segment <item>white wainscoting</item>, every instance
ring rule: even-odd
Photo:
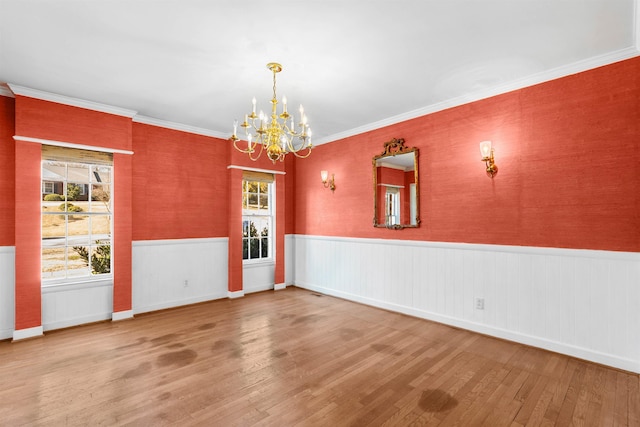
[[[134,314],[227,297],[228,281],[228,238],[185,239],[142,241],[134,241],[132,252],[132,302]]]
[[[295,283],[295,235],[285,235],[285,252],[284,250],[285,258],[285,286],[291,285]]]
[[[243,263],[243,288],[244,294],[269,290],[274,288],[274,284],[275,262],[261,262],[257,263]]]
[[[0,339],[5,339],[13,337],[15,322],[15,247],[0,247]]]
[[[100,282],[87,282],[42,287],[42,326],[44,331],[62,328],[111,319],[113,308],[113,287],[112,280]]]
[[[300,287],[355,301],[550,350],[634,372],[640,372],[640,253],[489,245],[463,244],[377,239],[363,239],[296,235],[294,239],[295,255],[295,284]],[[484,298],[484,310],[476,309],[476,298]]]

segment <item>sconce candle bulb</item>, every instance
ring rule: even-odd
[[[321,179],[324,187],[329,189],[330,187],[331,191],[335,191],[335,189],[334,174],[331,175],[331,179],[329,181],[328,178],[328,171],[322,169],[321,174]]]
[[[480,143],[481,161],[485,162],[487,175],[492,179],[498,172],[498,168],[494,161],[494,150],[492,147],[492,141],[482,141]]]

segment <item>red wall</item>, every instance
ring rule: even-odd
[[[14,98],[2,96],[0,96],[0,166],[0,193],[3,197],[0,197],[0,246],[13,246],[15,241],[15,231],[14,227],[15,217],[15,144],[13,138],[15,134],[15,105]]]
[[[133,221],[133,240],[179,239],[186,238],[226,237],[228,233],[227,213],[228,197],[228,173],[227,142],[205,136],[139,123],[133,123],[133,199],[132,203]]]
[[[40,234],[41,160],[41,144],[19,141],[15,145],[15,288],[15,330],[41,326],[41,280],[40,255],[41,238]],[[124,150],[131,150],[131,118],[54,103],[18,95],[15,100],[15,132],[18,136]],[[114,204],[116,214],[114,220],[115,237],[113,242],[114,258],[114,312],[131,310],[131,154],[114,154],[116,190]]]
[[[300,161],[295,170],[295,233],[299,234],[533,246],[633,251],[640,251],[640,153],[638,142],[640,131],[640,57],[446,110],[317,147],[311,157]],[[421,226],[417,229],[391,230],[373,228],[372,157],[383,151],[383,143],[393,138],[405,138],[407,146],[419,148]],[[493,140],[499,172],[494,179],[486,177],[477,144],[484,140]],[[319,175],[324,168],[335,174],[336,190],[333,194],[322,187]]]
[[[20,106],[16,111],[16,135],[101,147],[107,147],[112,149],[131,150],[131,118],[101,112],[18,95],[15,102]]]

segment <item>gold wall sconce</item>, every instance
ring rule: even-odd
[[[481,161],[485,162],[486,168],[486,174],[492,179],[498,172],[498,167],[494,161],[494,150],[492,147],[492,141],[482,141],[480,143]]]
[[[322,169],[321,174],[321,179],[324,187],[329,189],[330,187],[331,191],[335,191],[335,189],[334,174],[331,174],[331,178],[329,181],[328,176],[328,171]]]

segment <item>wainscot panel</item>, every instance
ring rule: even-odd
[[[300,287],[355,301],[550,350],[634,372],[640,372],[640,312],[637,308],[640,298],[640,253],[491,245],[466,244],[296,235],[293,244],[295,248],[295,284]]]
[[[14,313],[15,309],[15,247],[11,246],[4,246],[0,248],[0,339],[7,339],[13,336],[15,321]]]
[[[111,280],[96,282],[86,282],[42,287],[42,318],[44,331],[51,330],[111,319],[113,308],[113,285]]]
[[[228,238],[204,238],[200,239],[151,240],[133,242],[133,254],[132,293],[134,314],[227,297],[228,263],[227,257]]]

